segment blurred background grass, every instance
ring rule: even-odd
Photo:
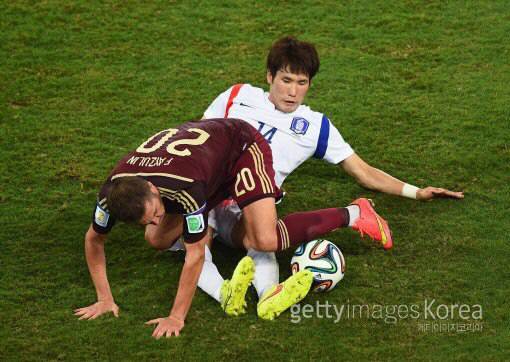
[[[3,4],[0,14],[0,248],[0,356],[6,360],[79,360],[216,359],[337,360],[341,358],[382,360],[409,359],[503,360],[508,358],[508,238],[510,135],[509,129],[510,69],[509,60],[510,6],[507,1],[385,1],[288,1],[282,2],[212,1],[118,2],[16,1]],[[484,308],[482,332],[420,333],[418,324],[427,321],[402,319],[394,325],[367,318],[333,320],[313,318],[294,325],[288,312],[271,324],[256,319],[254,292],[250,297],[249,315],[234,319],[225,317],[216,302],[198,291],[181,338],[155,342],[142,322],[167,313],[173,300],[183,255],[153,252],[145,243],[140,228],[117,227],[107,246],[109,278],[122,318],[107,317],[91,322],[78,322],[71,310],[91,303],[96,299],[83,255],[83,236],[89,224],[97,189],[119,158],[156,131],[201,116],[208,104],[231,84],[245,82],[265,87],[265,58],[272,41],[288,33],[315,43],[321,56],[321,67],[305,103],[326,114],[360,155],[370,163],[413,184],[441,186],[466,192],[466,200],[420,203],[364,190],[337,168],[312,160],[288,179],[285,186],[289,194],[279,213],[345,204],[359,196],[371,196],[393,227],[395,250],[383,252],[346,229],[327,236],[342,248],[347,261],[347,277],[330,294],[310,295],[303,303],[358,304],[422,304],[426,298],[445,304],[480,304]],[[225,276],[230,274],[242,253],[216,245],[213,254]],[[282,279],[289,275],[289,252],[279,255]]]

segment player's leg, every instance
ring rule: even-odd
[[[364,198],[360,198],[353,201],[347,208],[351,214],[349,226],[360,233],[362,237],[366,234],[373,239],[379,241],[382,245],[384,249],[390,249],[393,245],[392,235],[388,224],[385,219],[378,215],[374,208],[374,204],[371,200]],[[354,213],[357,216],[353,216]]]
[[[253,249],[248,249],[247,254],[253,259],[255,266],[255,272],[252,284],[255,288],[259,299],[263,299],[262,297],[270,290],[274,289],[279,283],[279,266],[274,252],[264,252]],[[214,209],[217,220],[218,234],[221,241],[227,245],[231,246],[235,244],[242,246],[243,239],[245,234],[242,218],[242,214],[236,203],[232,201],[221,204]],[[274,311],[274,308],[268,307]]]
[[[257,313],[260,318],[264,319],[271,320],[278,316],[293,305],[304,299],[310,290],[313,280],[313,273],[305,269],[294,274],[285,281],[270,288],[262,295],[257,306]]]
[[[221,303],[221,288],[225,281],[223,277],[222,277],[213,261],[211,250],[212,243],[213,237],[213,229],[209,227],[207,234],[207,239],[205,249],[205,256],[204,263],[198,282],[197,286],[206,293],[217,301]]]
[[[261,252],[250,248],[246,254],[253,259],[255,267],[255,274],[252,283],[257,293],[259,299],[263,296],[265,292],[279,283],[279,266],[275,254],[272,252]]]
[[[217,239],[222,243],[230,247],[235,247],[234,239],[238,239],[237,246],[242,247],[242,240],[244,236],[244,229],[242,226],[242,212],[234,200],[230,199],[224,201],[213,210],[209,215],[209,222],[211,225],[211,214],[214,214],[213,221],[217,234]],[[255,273],[252,283],[260,299],[266,291],[270,289],[279,283],[279,266],[274,252],[263,252],[252,249],[247,249],[247,255],[251,257],[255,265]]]
[[[306,212],[295,213],[288,215],[282,219],[277,219],[273,198],[264,198],[251,203],[243,208],[243,222],[245,235],[242,241],[246,248],[252,248],[261,251],[280,251],[314,239],[327,233],[342,227],[348,226],[349,222],[349,211],[345,208],[334,208],[318,210]]]
[[[316,237],[315,233],[325,233],[349,222],[341,217],[336,222],[332,221],[337,214],[344,214],[337,209],[331,210],[327,209],[307,213],[291,214],[283,220],[277,220],[273,198],[265,198],[254,202],[246,206],[243,210],[244,240],[245,246],[266,250],[281,250],[292,245],[296,245],[304,241],[310,240]],[[292,276],[282,283],[271,286],[261,295],[257,308],[257,313],[260,318],[267,319],[273,319],[293,305],[303,299],[309,292],[313,279],[312,273],[307,270],[303,270]],[[290,240],[297,240],[297,243],[290,243]],[[313,227],[312,231],[308,230]]]
[[[221,305],[226,314],[233,316],[237,316],[245,313],[247,304],[246,303],[245,298],[247,290],[252,282],[255,270],[255,266],[251,257],[246,256],[240,260],[234,271],[230,280],[225,280],[221,288]]]
[[[275,183],[275,174],[272,165],[272,152],[267,142],[258,132],[254,136],[254,143],[247,147],[235,164],[235,182],[231,186],[231,195],[243,211],[243,224],[244,230],[243,245],[248,249],[253,249],[261,251],[277,251],[284,250],[323,235],[341,227],[349,226],[349,210],[345,208],[334,208],[291,214],[278,221],[275,204],[275,198],[280,192]],[[361,210],[363,215],[363,206],[358,205]]]
[[[224,280],[213,261],[210,249],[212,244],[214,230],[219,228],[218,222],[224,220],[219,220],[214,209],[208,215],[209,222],[208,237],[205,253],[205,258],[203,268],[198,283],[199,287],[221,304],[222,308],[226,314],[234,316],[245,313],[246,304],[245,299],[246,292],[253,278],[254,270],[253,260],[248,257],[242,259],[238,264],[233,273],[231,279]]]
[[[276,222],[277,251],[314,239],[338,228],[348,226],[357,226],[359,231],[368,230],[373,233],[380,233],[378,237],[385,237],[384,227],[381,223],[385,221],[377,215],[370,204],[366,199],[359,199],[347,208],[334,208],[291,214]],[[296,303],[302,300],[308,293],[313,280],[313,274],[306,269],[295,274],[285,281],[267,290],[260,299],[257,308],[258,317],[265,319],[273,319]],[[259,227],[270,229],[275,223],[270,220],[274,215],[270,209],[271,202],[266,202],[262,199],[244,207],[244,244],[257,248],[271,248],[270,243],[264,244],[261,238],[274,244],[274,237],[263,230],[258,230]],[[359,213],[354,224],[349,223],[350,213],[354,214]],[[392,236],[387,228],[387,236]],[[391,239],[386,239],[386,241],[391,243]]]
[[[360,197],[347,207],[341,208],[332,208],[303,212],[292,213],[274,222],[271,220],[274,215],[270,202],[264,202],[268,199],[259,200],[243,208],[243,228],[235,227],[236,237],[243,235],[243,243],[245,247],[263,251],[278,251],[293,247],[322,236],[339,228],[346,227],[351,227],[359,232],[362,236],[367,235],[381,243],[385,249],[390,249],[392,245],[392,236],[387,222],[377,214],[369,200]],[[261,230],[261,228],[269,228],[276,224],[276,235],[270,235],[272,229]]]
[[[279,284],[279,267],[274,252],[262,252],[250,249],[247,254],[252,257],[256,268],[254,278],[252,283],[256,289],[259,300],[257,307],[257,315],[263,319],[273,319],[292,306],[305,298],[309,291],[313,280],[313,275],[307,271],[298,272],[283,282]]]
[[[253,202],[247,205],[243,209],[243,219],[244,233],[243,244],[246,249],[254,249],[260,251],[274,251],[278,250],[277,225],[277,215],[275,205],[275,199],[271,197],[267,197]]]
[[[157,225],[150,224],[145,227],[145,238],[151,246],[159,250],[165,250],[171,247],[183,233],[183,220],[182,216],[178,215],[165,214],[161,222]]]
[[[241,239],[248,250],[255,249],[259,251],[284,249],[282,247],[278,248],[278,244],[282,245],[286,244],[282,242],[285,231],[283,221],[277,219],[274,196],[277,194],[278,190],[274,182],[274,171],[272,167],[272,158],[270,149],[264,139],[260,138],[249,147],[236,164],[236,181],[232,188],[231,193],[244,212],[243,223],[233,228],[233,232],[238,239],[241,234]],[[279,281],[277,277],[270,282],[270,278],[265,279],[267,287],[259,285],[260,293],[263,297],[258,307],[258,313],[261,318],[271,319],[302,299],[307,295],[312,281],[311,275],[307,270],[296,274],[281,284],[273,284]],[[275,263],[275,259],[260,258],[261,262]],[[295,238],[299,244],[302,240]],[[288,232],[285,241],[289,238]]]
[[[305,297],[310,289],[313,277],[307,272],[301,272],[294,275],[284,282],[279,284],[279,268],[274,252],[263,252],[252,249],[249,249],[247,255],[252,258],[255,266],[255,274],[252,282],[257,292],[260,301],[257,306],[257,313],[260,318],[265,319],[273,319],[291,306],[300,301]],[[234,225],[241,219],[241,211],[235,202],[225,202],[215,208],[214,212],[218,235],[221,242],[232,247],[232,240]],[[233,234],[238,234],[241,228],[237,226],[237,231]]]

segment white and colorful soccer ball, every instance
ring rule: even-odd
[[[345,269],[345,261],[343,255],[338,247],[328,240],[318,239],[300,245],[295,251],[294,255],[291,260],[291,269],[293,274],[301,270],[308,269],[314,274],[314,280],[312,284],[311,290],[318,292],[324,292],[329,291],[335,287],[340,280],[344,277]]]

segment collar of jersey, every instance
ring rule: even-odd
[[[276,108],[274,104],[269,99],[269,92],[264,92],[264,100],[270,109],[270,110],[275,111],[282,115],[289,116],[293,117],[298,112],[302,105],[301,105],[293,112],[289,113],[283,112],[277,109]]]

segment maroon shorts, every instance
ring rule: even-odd
[[[234,169],[234,175],[235,181],[230,189],[230,193],[241,209],[248,205],[260,199],[268,197],[277,198],[280,192],[274,181],[275,177],[275,173],[273,167],[272,153],[269,145],[262,135],[256,132],[254,136],[254,142],[245,149],[236,163]]]

